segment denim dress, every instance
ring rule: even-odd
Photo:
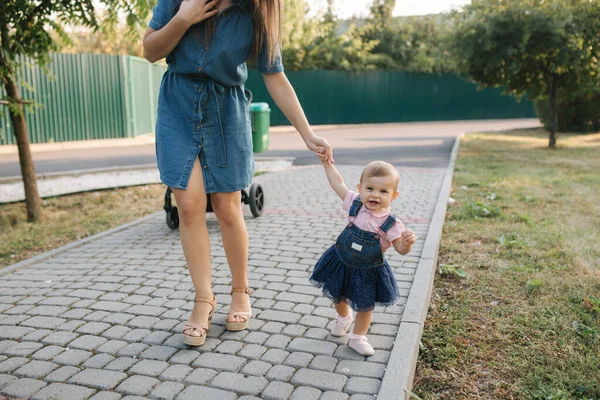
[[[394,273],[384,256],[381,247],[379,234],[361,229],[352,223],[358,212],[363,205],[359,197],[353,201],[349,211],[350,222],[337,239],[335,244],[330,247],[319,259],[309,279],[314,286],[322,288],[323,294],[335,303],[346,302],[354,311],[363,312],[372,311],[376,305],[385,306],[394,304],[399,295],[398,289]],[[379,228],[382,233],[387,233],[396,222],[396,217],[390,214]]]
[[[248,76],[246,62],[250,57],[253,34],[252,10],[247,0],[234,0],[233,4],[222,12],[217,19],[215,31],[210,42],[206,42],[204,21],[190,27],[173,50],[166,58],[168,68],[161,81],[158,103],[158,114],[156,126],[156,152],[161,181],[171,188],[186,189],[196,157],[199,159],[203,174],[205,189],[207,193],[240,191],[250,185],[254,171],[249,105],[244,93],[244,85]],[[159,31],[176,15],[182,0],[158,0],[148,27]],[[268,63],[268,48],[264,44],[257,60],[257,67],[263,74],[271,74],[283,71],[280,52],[272,63]]]

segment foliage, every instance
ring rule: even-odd
[[[564,98],[599,88],[600,37],[596,34],[600,31],[600,3],[583,0],[532,0],[522,1],[480,0],[466,6],[463,13],[456,13],[456,25],[451,37],[452,49],[460,69],[483,87],[501,87],[508,93],[518,98],[525,96],[535,100],[548,100],[551,106],[551,129],[550,146],[554,147],[553,135],[556,131],[557,104],[560,95]]]

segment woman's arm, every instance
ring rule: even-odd
[[[294,90],[283,71],[272,74],[262,74],[268,91],[276,104],[293,126],[300,134],[309,149],[324,157],[327,162],[331,164],[334,162],[331,147],[326,140],[314,134],[308,122]]]
[[[152,63],[165,57],[174,49],[190,26],[216,14],[217,12],[216,4],[217,0],[183,0],[179,9],[176,14],[163,28],[156,30],[148,27],[144,35],[143,42],[143,53],[145,58]]]

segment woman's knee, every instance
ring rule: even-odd
[[[215,194],[211,195],[213,210],[220,223],[229,224],[235,224],[241,219],[243,219],[243,215],[241,211],[241,200],[238,193],[228,193],[226,194]]]
[[[196,196],[183,196],[177,200],[177,207],[179,216],[181,220],[185,222],[200,219],[205,219],[206,207],[206,199],[204,199],[200,195]]]

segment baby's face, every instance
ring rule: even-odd
[[[383,176],[379,177],[365,177],[362,182],[362,183],[357,186],[360,197],[365,207],[371,211],[378,211],[387,209],[392,201],[398,197],[399,193],[396,187],[396,177],[392,176]]]

